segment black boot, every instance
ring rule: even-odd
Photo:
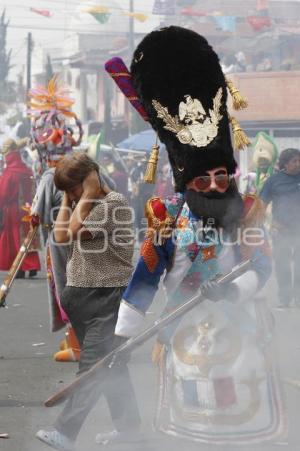
[[[29,278],[36,277],[37,276],[37,272],[39,271],[35,270],[30,270],[29,273]]]
[[[24,279],[25,277],[25,271],[21,270],[18,270],[17,274],[15,278],[16,279]]]

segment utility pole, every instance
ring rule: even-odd
[[[33,43],[32,38],[32,34],[30,31],[27,36],[27,59],[26,70],[27,74],[26,91],[26,100],[27,102],[27,98],[30,88],[31,90],[31,73],[32,55]],[[30,116],[28,116],[25,123],[26,123],[26,127],[28,128],[28,134],[30,129],[31,124],[31,120]]]
[[[131,60],[135,46],[134,37],[134,18],[131,14],[129,17],[129,60]],[[132,124],[133,116],[131,108],[130,108],[128,104],[128,133],[130,137],[132,134]],[[130,13],[134,13],[134,0],[129,0],[129,9]]]
[[[131,58],[135,47],[134,36],[134,18],[131,14],[129,17],[129,48],[130,58]],[[130,13],[134,13],[134,0],[130,0],[130,6],[129,4]]]
[[[27,85],[26,83],[27,92],[27,94],[31,87],[31,73],[32,55],[33,43],[32,38],[32,34],[30,31],[27,36]]]

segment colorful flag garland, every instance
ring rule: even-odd
[[[88,13],[92,15],[99,23],[103,24],[107,23],[110,18],[111,14],[108,8],[104,6],[90,6],[92,7],[85,8],[83,11]]]
[[[220,12],[218,14],[214,13],[208,13],[202,10],[196,9],[192,0],[182,2],[182,6],[186,5],[180,12],[181,16],[200,17],[206,17],[212,20],[216,23],[217,27],[226,32],[230,32],[234,33],[236,30],[237,19],[246,21],[254,31],[258,32],[265,28],[271,27],[272,21],[270,17],[268,8],[269,4],[268,0],[257,0],[256,6],[257,14],[245,17],[241,17],[224,15]],[[176,0],[154,0],[152,14],[155,15],[176,15]],[[109,7],[97,5],[95,5],[84,9],[83,11],[92,15],[99,23],[104,24],[108,22],[112,14]],[[138,12],[123,11],[120,9],[124,14],[140,22],[145,22],[149,17],[149,15],[144,13]],[[48,18],[51,18],[53,14],[50,10],[30,7],[30,11]]]
[[[49,10],[44,9],[40,9],[32,7],[30,7],[30,11],[36,13],[45,17],[49,18],[53,15],[52,14]]]
[[[137,20],[140,22],[145,22],[148,18],[149,17],[145,14],[143,13],[133,12],[125,11],[122,13]]]
[[[181,15],[189,16],[202,17],[206,16],[208,14],[202,11],[198,11],[194,9],[191,7],[187,7],[181,10]]]

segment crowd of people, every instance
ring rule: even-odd
[[[272,138],[262,132],[255,141],[255,172],[249,175],[245,196],[240,195],[235,176],[238,167],[234,157],[227,104],[227,85],[218,57],[205,38],[187,29],[171,26],[151,33],[144,38],[134,52],[131,68],[132,83],[138,94],[138,100],[167,150],[158,169],[157,185],[145,185],[142,180],[146,164],[131,154],[125,160],[105,152],[97,163],[84,152],[74,151],[82,137],[80,121],[71,110],[72,102],[65,99],[63,112],[58,109],[59,91],[43,94],[45,103],[54,107],[51,119],[40,98],[31,93],[36,114],[28,144],[37,151],[44,170],[34,196],[32,190],[33,174],[22,161],[20,151],[25,142],[7,141],[3,148],[5,167],[0,179],[1,228],[0,233],[0,270],[9,270],[31,223],[22,223],[22,205],[30,205],[29,222],[38,218],[45,247],[52,332],[67,327],[67,336],[55,356],[58,361],[79,360],[79,378],[109,353],[138,335],[145,326],[145,316],[163,279],[167,301],[162,311],[162,317],[175,312],[198,293],[201,297],[196,307],[159,330],[152,356],[158,367],[160,382],[155,428],[167,434],[211,445],[239,445],[278,440],[287,433],[279,377],[272,353],[272,331],[262,329],[260,325],[267,323],[268,302],[264,299],[256,300],[256,295],[268,281],[272,268],[271,241],[279,292],[279,306],[284,309],[294,303],[300,305],[298,271],[300,263],[300,248],[298,235],[300,188],[300,150],[293,149],[278,150]],[[142,416],[128,368],[129,353],[113,354],[112,358],[103,370],[101,380],[90,377],[70,396],[52,428],[38,430],[36,437],[56,450],[74,451],[78,434],[87,416],[103,393],[106,397],[114,427],[110,432],[99,431],[95,441],[100,444],[126,441],[139,434]],[[15,277],[24,277],[27,270],[32,278],[41,269],[36,246],[26,257]],[[144,226],[143,217],[148,221],[137,264],[133,262],[134,246],[139,236],[135,232]],[[236,127],[236,146],[243,146],[246,141],[241,128]],[[219,277],[246,263],[245,269],[225,280]],[[155,162],[151,156],[147,170],[154,180]],[[272,219],[266,223],[264,215],[272,203]],[[67,121],[75,118],[72,126]]]
[[[239,51],[231,54],[227,54],[221,58],[221,64],[224,74],[250,72],[259,72],[282,71],[295,71],[300,69],[300,62],[298,56],[293,56],[282,58],[280,62],[278,62],[278,58],[274,58],[274,55],[265,51],[258,52],[257,54],[247,58],[243,51]]]

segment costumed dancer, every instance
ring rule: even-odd
[[[8,138],[3,145],[2,152],[6,165],[0,180],[0,209],[1,213],[0,224],[0,270],[5,271],[10,269],[24,239],[26,237],[30,227],[29,223],[22,220],[26,214],[26,204],[31,205],[34,191],[33,173],[23,162],[21,157],[20,150],[27,144],[27,138],[17,141]],[[16,278],[25,278],[25,271],[29,271],[29,277],[34,277],[40,269],[40,262],[38,252],[38,240],[35,240],[30,251],[24,260],[21,267],[18,272]]]
[[[60,304],[60,297],[66,282],[67,247],[56,245],[53,238],[53,224],[58,213],[62,198],[62,193],[55,187],[54,180],[55,167],[60,159],[75,146],[80,144],[83,132],[81,124],[75,113],[70,110],[74,102],[70,97],[68,91],[59,85],[56,76],[49,81],[47,88],[41,87],[33,89],[29,92],[30,99],[30,113],[32,117],[31,142],[32,149],[36,149],[39,155],[41,165],[47,167],[40,180],[30,213],[39,216],[46,248],[46,261],[51,328],[53,332],[60,330],[68,323],[68,319]],[[54,355],[55,361],[75,361],[79,359],[80,349],[77,339],[72,328],[68,326],[66,334],[66,339],[61,342],[60,346],[61,350]],[[75,140],[76,127],[78,132]]]
[[[278,157],[278,149],[274,141],[271,136],[264,132],[259,132],[256,136],[252,146],[254,150],[252,158],[252,164],[255,171],[248,174],[245,178],[247,182],[245,193],[250,194],[259,194],[261,191],[266,181],[274,172],[275,167]]]
[[[171,435],[211,444],[252,444],[276,439],[286,431],[277,371],[272,356],[272,329],[268,318],[266,302],[254,296],[266,282],[271,272],[269,249],[263,225],[263,208],[260,200],[250,196],[242,200],[233,177],[236,167],[230,133],[231,122],[235,147],[239,149],[250,143],[235,118],[229,117],[227,110],[227,88],[232,92],[235,108],[245,107],[245,102],[229,80],[225,79],[217,55],[204,37],[188,29],[172,26],[148,34],[140,43],[134,53],[131,68],[133,85],[153,127],[166,147],[173,172],[176,195],[167,199],[153,198],[146,203],[148,230],[137,266],[121,303],[115,334],[125,337],[135,336],[143,326],[145,314],[151,304],[163,274],[168,300],[164,313],[169,312],[194,295],[200,289],[208,299],[183,318],[160,332],[153,353],[154,361],[158,362],[160,379],[156,424],[157,429]],[[216,276],[225,273],[238,263],[249,257],[253,259],[252,268],[230,284],[220,287],[212,282]],[[146,174],[147,181],[153,180],[157,158],[157,146],[154,147]]]

